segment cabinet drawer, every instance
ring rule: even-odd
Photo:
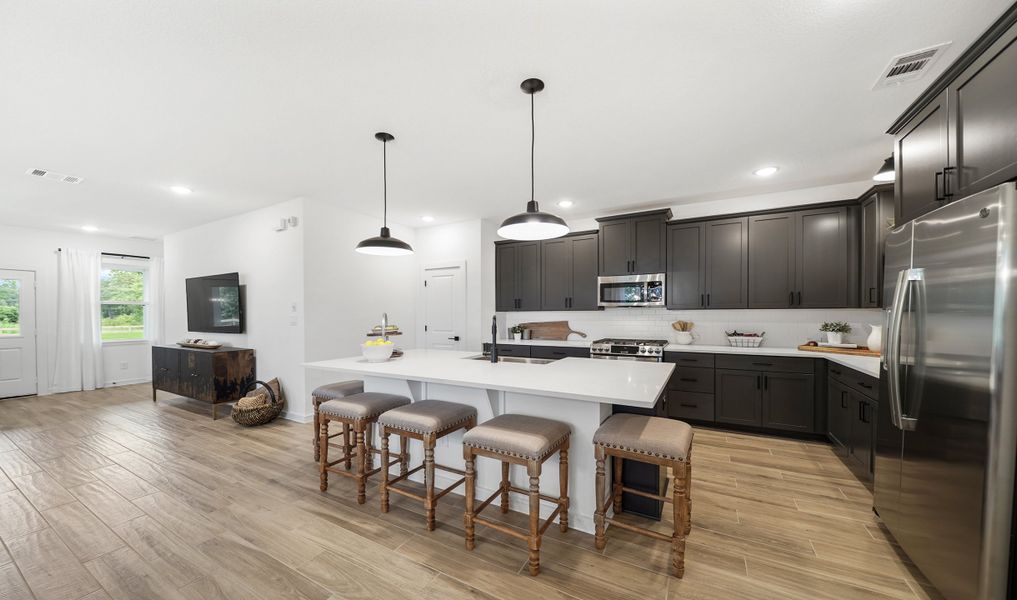
[[[588,348],[578,347],[568,347],[532,346],[530,349],[530,356],[534,358],[559,359],[570,357],[590,358],[590,352]]]
[[[714,355],[705,353],[665,352],[664,358],[665,362],[670,362],[675,363],[679,366],[706,367],[713,368],[715,364]]]
[[[714,369],[710,368],[692,367],[687,367],[679,365],[675,370],[670,379],[668,385],[669,389],[682,391],[708,393],[712,394],[714,390]]]
[[[524,345],[510,345],[498,344],[497,349],[499,356],[506,356],[531,357],[531,347]]]
[[[669,390],[667,394],[668,416],[674,418],[713,422],[715,418],[714,411],[714,394]]]
[[[716,356],[716,368],[743,370],[762,370],[774,372],[814,373],[814,359],[789,357],[769,356],[729,355],[722,354]]]
[[[829,378],[839,381],[855,391],[871,399],[878,399],[879,379],[857,371],[853,369],[832,363],[829,363],[827,369]]]

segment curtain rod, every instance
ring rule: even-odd
[[[134,259],[149,260],[152,258],[148,256],[116,253],[101,252],[101,256],[115,257],[125,259]],[[62,253],[62,248],[58,247],[57,251]]]

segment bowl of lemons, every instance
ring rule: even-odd
[[[392,341],[379,338],[375,339],[370,339],[361,344],[362,354],[366,361],[371,363],[387,361],[391,356],[393,352],[394,346]]]

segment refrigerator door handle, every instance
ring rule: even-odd
[[[914,431],[917,426],[922,394],[921,388],[923,379],[921,366],[924,362],[924,327],[926,310],[925,293],[925,270],[921,268],[912,268],[905,271],[907,289],[909,293],[913,293],[915,308],[913,322],[914,339],[913,348],[914,362],[912,367],[915,371],[915,386],[909,397],[913,399],[914,404],[908,406],[908,415],[904,411],[902,394],[898,392],[898,415],[901,429],[905,431]],[[896,361],[900,362],[900,351],[898,346]],[[901,334],[900,325],[898,325],[898,339]]]
[[[885,367],[887,372],[890,415],[892,424],[899,429],[903,428],[901,422],[901,406],[899,372],[900,368],[899,359],[901,330],[907,283],[907,270],[899,271],[889,314],[889,323],[885,356]]]

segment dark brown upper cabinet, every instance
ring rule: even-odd
[[[946,200],[944,193],[944,170],[948,165],[948,118],[947,93],[943,92],[905,127],[895,138],[896,206],[895,212],[896,222],[903,224],[941,206]]]
[[[605,276],[664,272],[666,265],[666,222],[671,216],[671,209],[665,209],[634,214],[599,218],[599,274]]]
[[[861,220],[860,249],[860,276],[859,305],[863,308],[878,308],[883,306],[882,289],[882,278],[885,237],[894,224],[893,207],[893,184],[873,187],[863,196],[860,205]]]
[[[704,290],[703,307],[708,308],[722,309],[733,308],[745,308],[748,302],[748,220],[745,216],[738,218],[705,222],[705,240],[706,246],[704,268]]]
[[[541,294],[541,310],[597,310],[598,242],[598,236],[595,232],[541,241],[541,275],[542,279]]]
[[[958,77],[948,90],[950,159],[947,183],[950,200],[957,200],[1017,177],[1017,67],[1017,25],[994,43]]]
[[[857,284],[857,276],[854,272],[857,261],[852,250],[855,234],[852,229],[848,206],[834,206],[781,213],[749,216],[748,236],[749,274],[749,308],[832,308],[856,306],[857,291],[851,283]]]
[[[666,297],[667,309],[694,309],[705,308],[706,222],[674,224],[668,227],[667,248]]]
[[[522,242],[496,242],[496,311],[533,311],[541,309],[541,241],[524,241]]]
[[[886,132],[895,136],[896,189],[895,193],[896,223],[901,225],[947,203],[1017,178],[1017,104],[1013,100],[1017,93],[1017,5],[1013,5],[939,76]]]

